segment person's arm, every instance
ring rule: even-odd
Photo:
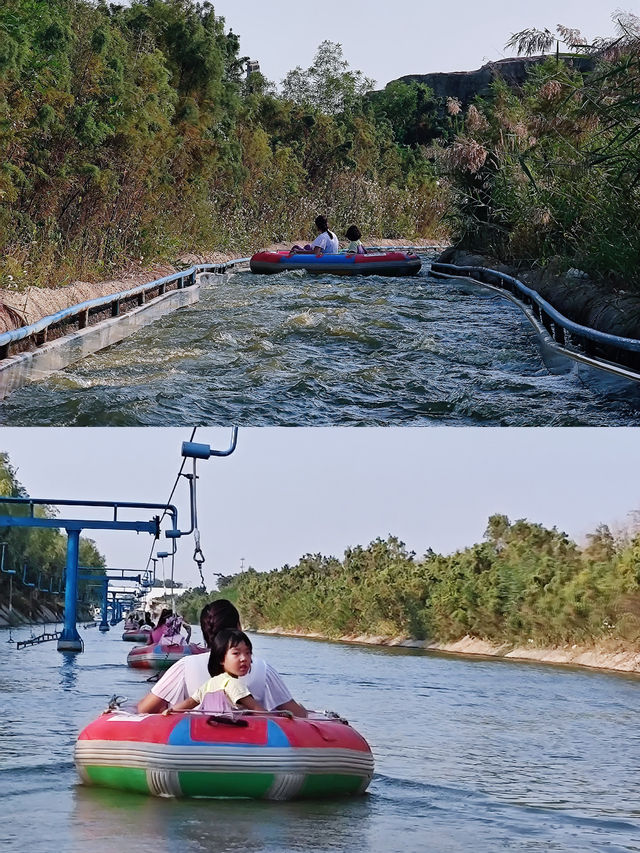
[[[308,712],[306,708],[294,700],[292,699],[287,702],[282,703],[276,707],[276,710],[288,711],[294,715],[292,716],[305,718],[308,716]]]
[[[150,692],[137,703],[137,712],[141,714],[156,714],[164,712],[169,707],[169,703],[164,699]]]
[[[244,708],[248,710],[266,712],[266,709],[255,700],[253,696],[249,695],[237,700],[237,704]]]
[[[196,707],[200,703],[195,699],[190,697],[175,705],[167,707],[162,713],[164,715],[168,715],[175,712],[190,710]]]
[[[138,702],[137,709],[138,713],[161,713],[169,706],[181,701],[189,696],[189,690],[186,683],[185,669],[187,662],[191,656],[181,658],[167,670],[153,687],[151,691]]]
[[[294,716],[305,717],[309,715],[305,707],[294,700],[291,694],[279,673],[270,665],[270,664],[266,663],[265,688],[265,696],[268,706],[275,710],[283,710],[291,712]]]

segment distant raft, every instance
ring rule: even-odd
[[[74,750],[74,760],[81,779],[86,784],[166,797],[236,797],[282,800],[363,794],[372,779],[374,763],[370,747],[362,736],[345,721],[315,713],[309,719],[294,718],[282,711],[265,714],[238,712],[216,716],[196,711],[178,713],[167,716],[131,714],[119,711],[102,715],[80,733]]]
[[[123,631],[122,640],[125,641],[143,643],[147,642],[151,629],[150,627],[145,628],[142,627]]]
[[[204,653],[210,650],[194,643],[188,644],[178,644],[170,645],[158,643],[133,647],[127,656],[127,665],[134,668],[155,669],[160,670],[167,669],[174,663],[187,655]]]
[[[269,252],[263,251],[253,255],[250,260],[250,268],[253,273],[270,274],[294,270],[304,270],[310,273],[345,275],[409,276],[417,274],[421,268],[421,260],[416,254],[397,251],[361,254],[324,254],[318,257],[312,254],[299,254],[289,255],[288,251]]]

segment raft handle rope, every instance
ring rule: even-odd
[[[113,694],[109,700],[107,708],[104,713],[110,712],[114,712],[120,710],[120,706],[125,702],[126,702],[128,697]]]

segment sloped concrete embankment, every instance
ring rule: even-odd
[[[258,629],[258,633],[300,637],[359,644],[423,649],[429,651],[465,656],[495,657],[506,659],[607,670],[640,674],[640,650],[626,648],[622,643],[613,640],[602,644],[574,644],[566,646],[540,647],[532,643],[524,646],[509,644],[494,644],[476,637],[466,636],[451,643],[436,643],[402,636],[360,635],[346,635],[339,637],[329,637],[320,633],[289,630],[282,627],[270,629]]]

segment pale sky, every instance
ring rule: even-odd
[[[225,18],[226,28],[240,36],[240,54],[259,60],[262,74],[279,84],[287,72],[297,66],[309,68],[319,44],[324,40],[340,43],[350,67],[377,81],[377,88],[383,88],[389,81],[408,74],[477,69],[486,62],[513,55],[503,47],[512,34],[530,27],[554,29],[559,24],[578,29],[588,39],[613,34],[612,14],[618,9],[639,13],[638,3],[610,3],[600,0],[517,0],[507,3],[502,0],[450,0],[446,3],[431,3],[421,0],[357,0],[341,5],[319,3],[313,7],[291,0],[213,0],[215,13]]]
[[[481,541],[489,515],[498,512],[561,529],[579,541],[601,521],[616,526],[629,521],[629,513],[640,508],[640,429],[632,428],[508,428],[433,428],[240,428],[236,452],[225,458],[213,458],[198,463],[198,513],[206,586],[213,588],[213,572],[233,573],[243,565],[266,571],[296,562],[307,552],[342,557],[346,548],[395,534],[420,556],[430,547],[443,554]],[[0,448],[6,451],[31,497],[161,503],[167,501],[181,463],[181,443],[189,439],[190,429],[120,428],[2,428]],[[91,533],[113,568],[144,568],[152,541],[147,533]],[[187,586],[199,585],[192,535],[180,540],[175,578]],[[199,428],[194,440],[220,449],[229,447],[231,429]],[[175,495],[181,531],[189,528],[186,481],[182,480]],[[155,550],[168,550],[166,539]]]

